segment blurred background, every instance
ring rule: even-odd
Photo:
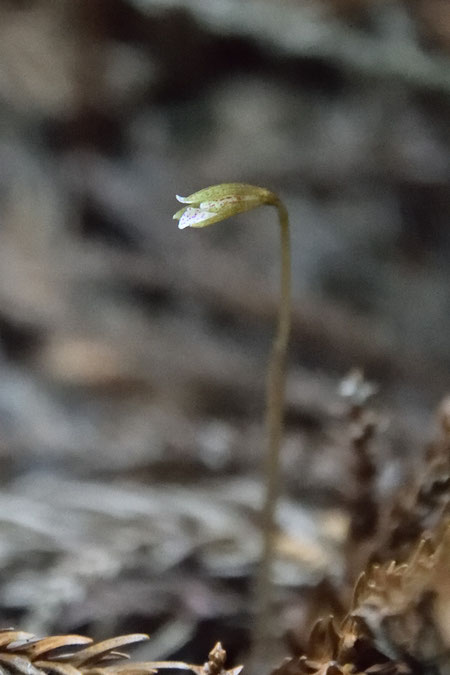
[[[292,216],[294,307],[283,456],[285,493],[279,514],[281,534],[276,573],[279,608],[277,635],[301,625],[307,590],[326,580],[340,579],[352,484],[347,405],[338,394],[339,382],[356,366],[379,388],[375,406],[380,420],[376,449],[379,494],[390,494],[410,478],[433,431],[433,413],[449,386],[450,364],[450,172],[450,3],[440,0],[0,0],[0,623],[40,633],[83,631],[98,638],[133,630],[153,635],[138,658],[181,658],[202,663],[216,640],[221,639],[234,662],[245,659],[252,616],[251,580],[257,559],[265,369],[277,311],[279,274],[277,217],[270,208],[251,212],[206,230],[178,231],[171,215],[178,209],[175,194],[187,195],[210,184],[239,181],[265,186],[280,193]]]

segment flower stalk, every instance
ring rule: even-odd
[[[276,533],[276,509],[280,492],[280,453],[284,421],[284,407],[287,352],[290,332],[291,316],[291,257],[289,220],[287,211],[283,203],[278,199],[277,206],[280,230],[281,270],[280,298],[277,328],[273,343],[267,372],[266,393],[266,425],[267,445],[264,466],[265,495],[262,512],[263,546],[260,564],[256,584],[256,596],[257,608],[255,625],[253,635],[253,659],[255,667],[263,664],[267,653],[270,649],[270,633],[273,589],[272,570],[275,555]]]
[[[262,513],[262,526],[263,538],[261,559],[256,584],[256,618],[253,634],[253,666],[262,665],[269,651],[272,604],[272,570],[275,550],[276,528],[276,510],[280,489],[280,452],[282,437],[286,371],[286,362],[291,320],[291,258],[289,221],[287,209],[276,194],[264,188],[237,183],[213,186],[195,193],[186,198],[176,196],[185,206],[173,216],[179,223],[179,228],[192,227],[204,227],[240,213],[265,205],[276,207],[279,219],[281,243],[281,285],[278,321],[267,372],[266,393],[266,417],[265,421],[267,444],[263,468],[265,491]]]

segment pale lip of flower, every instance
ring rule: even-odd
[[[187,227],[203,227],[218,221],[222,220],[222,216],[216,213],[210,212],[201,208],[197,208],[188,206],[183,208],[175,214],[174,213],[173,219],[178,220],[178,225],[179,229],[183,229]]]
[[[223,184],[203,189],[187,197],[176,196],[177,200],[186,205],[175,214],[172,218],[179,221],[178,226],[180,230],[188,227],[203,227],[220,221],[232,216],[252,209],[265,204],[274,204],[276,199],[275,195],[264,188],[238,183],[239,184]]]

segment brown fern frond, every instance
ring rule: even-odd
[[[226,652],[218,642],[209,655],[207,662],[200,666],[179,662],[166,661],[160,662],[122,662],[130,657],[120,650],[131,645],[148,639],[147,634],[133,634],[115,637],[96,643],[89,637],[77,635],[66,635],[54,636],[38,639],[32,634],[11,629],[0,630],[0,675],[148,675],[164,668],[189,670],[198,675],[239,675],[241,667],[225,670]]]
[[[438,528],[434,538],[423,538],[404,564],[391,563],[380,565],[375,565],[360,577],[355,589],[351,616],[359,618],[368,630],[377,648],[391,658],[408,662],[412,660],[422,663],[432,661],[440,654],[445,654],[450,647],[450,632],[448,626],[448,608],[450,604],[450,523],[446,522]]]
[[[106,671],[111,672],[111,663],[119,659],[124,660],[129,657],[117,650],[148,639],[146,634],[134,634],[115,638],[96,643],[89,637],[77,635],[68,635],[52,636],[40,639],[31,634],[20,631],[8,630],[1,630],[0,635],[0,665],[6,673],[22,673],[26,675],[42,675],[46,673],[56,675],[92,675],[94,671]],[[139,670],[143,673],[149,673],[154,672],[154,668],[149,664],[139,664]],[[121,673],[135,671],[136,664],[126,665],[120,664]]]
[[[275,671],[273,675],[355,675],[359,673],[386,675],[403,675],[430,670],[430,666],[443,657],[448,661],[450,645],[450,521],[445,521],[433,535],[422,539],[404,563],[389,562],[370,566],[359,578],[355,586],[350,612],[337,628],[332,617],[317,622],[312,630],[305,655],[287,660]]]

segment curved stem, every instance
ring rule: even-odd
[[[264,663],[269,647],[269,642],[272,608],[272,572],[275,544],[275,525],[276,507],[280,489],[280,450],[283,428],[283,414],[287,349],[289,338],[291,319],[291,259],[289,221],[287,211],[283,203],[277,199],[276,205],[280,224],[281,246],[281,288],[277,330],[273,343],[268,369],[266,399],[266,430],[268,442],[264,465],[264,474],[265,494],[262,512],[263,547],[258,577],[256,584],[256,620],[253,636],[253,661],[256,666]]]

